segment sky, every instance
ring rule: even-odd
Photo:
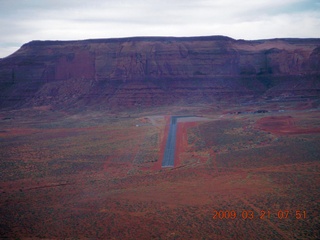
[[[320,0],[0,0],[0,58],[6,57],[16,51],[25,43],[35,40],[75,40],[101,38],[111,38],[141,36],[203,36],[222,35],[237,39],[243,39],[250,40],[276,38],[320,38]]]

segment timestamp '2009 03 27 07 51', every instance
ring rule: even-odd
[[[245,220],[248,219],[250,220],[255,219],[269,219],[273,218],[284,219],[292,218],[297,219],[305,219],[307,218],[307,214],[306,210],[297,210],[293,211],[287,210],[278,210],[274,211],[268,210],[260,210],[260,212],[257,212],[253,210],[243,210],[239,212],[238,212],[234,210],[214,210],[213,213],[213,219],[217,220],[221,219],[233,219],[240,218]]]

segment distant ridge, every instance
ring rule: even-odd
[[[153,106],[183,102],[248,101],[262,99],[273,99],[291,97],[318,98],[320,94],[320,39],[281,38],[261,40],[237,40],[224,36],[199,36],[197,37],[138,37],[58,41],[32,41],[23,45],[20,49],[11,55],[0,60],[0,85],[1,89],[0,108],[13,107],[50,105],[62,107],[83,106],[96,106],[101,105],[107,108]]]
[[[27,43],[23,44],[23,46],[55,45],[59,44],[76,43],[108,43],[119,42],[142,41],[175,41],[179,42],[188,41],[226,41],[224,40],[234,41],[257,42],[257,43],[261,42],[270,41],[285,41],[289,43],[297,43],[302,42],[315,43],[319,43],[319,38],[282,38],[260,39],[252,40],[238,39],[234,39],[226,36],[218,35],[214,35],[210,36],[198,36],[190,37],[158,36],[138,36],[134,37],[112,38],[102,38],[94,39],[72,40],[34,40]]]
[[[109,43],[120,42],[141,41],[205,41],[216,40],[214,41],[222,40],[220,41],[226,40],[230,40],[235,41],[232,38],[224,36],[208,36],[186,37],[174,37],[168,36],[170,37],[160,36],[138,36],[136,37],[112,38],[87,39],[81,40],[34,40],[23,45],[24,46],[33,46],[38,45],[36,46],[45,45],[55,45],[59,44],[76,43]]]

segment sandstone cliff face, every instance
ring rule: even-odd
[[[295,96],[319,96],[320,84],[320,39],[281,39],[250,41],[238,40],[220,36],[213,37],[169,38],[161,37],[149,37],[114,39],[104,39],[77,41],[33,41],[24,45],[15,53],[8,57],[0,59],[0,65],[1,107],[29,105],[57,105],[70,104],[77,105],[100,104],[113,107],[122,106],[128,107],[135,106],[145,106],[168,104],[177,101],[184,101],[188,102],[199,101],[211,102],[216,100],[245,99],[264,97]]]

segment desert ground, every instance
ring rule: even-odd
[[[267,239],[320,239],[320,217],[320,121],[319,100],[279,102],[275,101],[246,104],[233,104],[222,102],[211,104],[179,104],[168,106],[120,111],[93,109],[88,110],[70,109],[55,109],[51,107],[26,108],[0,112],[0,163],[1,171],[0,194],[0,236],[11,239],[36,239],[40,238],[57,239]],[[188,115],[197,116],[191,121],[178,121],[174,168],[161,168],[170,119],[173,116]]]

